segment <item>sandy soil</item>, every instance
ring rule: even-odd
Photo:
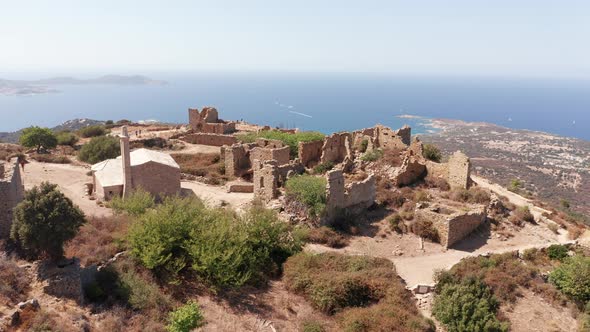
[[[188,189],[194,192],[197,196],[206,201],[209,206],[218,206],[228,204],[237,209],[242,209],[252,201],[254,197],[254,193],[228,193],[225,187],[219,186],[213,186],[194,181],[185,181],[181,184],[183,189]]]
[[[175,144],[184,146],[184,148],[179,150],[169,151],[161,151],[169,154],[186,154],[209,153],[214,153],[219,154],[221,150],[220,147],[204,145],[187,143],[176,139]]]
[[[541,297],[527,290],[523,290],[523,297],[519,298],[513,308],[502,308],[502,312],[504,313],[511,323],[511,331],[516,332],[554,332],[552,331],[575,332],[577,329],[577,324],[570,311],[567,307],[557,307],[553,306]]]
[[[108,216],[112,214],[110,209],[98,206],[95,201],[89,200],[85,193],[85,183],[92,182],[91,176],[86,175],[90,169],[88,167],[69,165],[42,163],[31,161],[25,168],[23,179],[26,189],[30,189],[34,186],[46,181],[58,185],[61,191],[83,210],[85,214],[99,216]]]

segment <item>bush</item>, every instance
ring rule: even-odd
[[[78,132],[81,137],[87,138],[94,137],[103,136],[107,134],[107,131],[104,126],[100,125],[93,125],[95,126],[90,126],[80,129]]]
[[[302,332],[325,332],[325,330],[321,323],[320,323],[316,321],[304,321],[302,325]]]
[[[325,178],[306,175],[300,175],[288,179],[285,185],[286,193],[288,197],[304,204],[308,208],[309,214],[313,217],[319,216],[324,212],[326,201],[326,188],[327,182]]]
[[[115,158],[120,155],[120,150],[119,141],[116,137],[103,136],[91,138],[91,141],[84,145],[82,147],[78,155],[78,157],[81,161],[93,164],[103,161],[108,159]]]
[[[62,155],[44,154],[35,153],[30,155],[30,158],[39,162],[48,163],[64,164],[68,164],[72,162],[71,161],[67,156]]]
[[[402,233],[403,231],[402,225],[403,223],[403,219],[400,215],[399,213],[395,213],[390,217],[388,218],[388,222],[390,226],[390,229],[398,233]]]
[[[458,284],[452,283],[445,283],[437,290],[437,294],[434,300],[432,311],[434,316],[446,327],[448,332],[477,331],[508,331],[508,324],[500,322],[496,316],[499,304],[489,288],[479,280],[471,278],[465,280]]]
[[[550,246],[547,249],[547,254],[550,259],[562,261],[564,258],[568,257],[568,250],[566,246],[560,245],[555,244]]]
[[[509,218],[509,221],[513,223],[515,225],[521,226],[525,223],[523,222],[535,223],[535,219],[530,210],[528,206],[522,206],[512,212],[512,214]]]
[[[308,231],[305,237],[306,241],[313,243],[323,244],[328,246],[332,248],[342,248],[348,246],[348,239],[341,234],[330,228],[325,226],[317,228],[313,228]]]
[[[294,133],[284,132],[276,130],[269,131],[262,131],[258,133],[250,133],[246,134],[238,135],[238,139],[244,142],[248,142],[252,143],[258,138],[273,139],[282,141],[286,145],[290,146],[290,153],[292,157],[296,157],[298,154],[298,146],[299,142],[306,142],[322,140],[324,139],[325,135],[319,132],[306,131]]]
[[[424,144],[423,147],[423,156],[427,159],[436,162],[441,162],[442,158],[442,154],[438,147],[432,144]]]
[[[366,152],[368,145],[369,142],[368,139],[363,139],[361,142],[359,149],[360,152],[362,153]]]
[[[373,162],[379,159],[383,156],[383,151],[380,149],[376,149],[369,152],[364,153],[361,157],[360,159],[363,161],[368,162]]]
[[[254,207],[240,216],[228,210],[207,208],[201,201],[194,199],[169,198],[162,204],[142,216],[132,226],[129,233],[129,242],[132,255],[140,261],[142,265],[166,277],[170,277],[174,280],[180,271],[190,267],[202,280],[215,287],[238,287],[243,285],[264,282],[269,275],[274,275],[280,271],[280,266],[290,255],[301,250],[301,243],[290,235],[287,225],[279,220],[276,214],[272,211]]]
[[[334,165],[334,163],[330,161],[316,165],[313,169],[314,174],[323,174],[332,169],[333,169]]]
[[[194,329],[203,325],[204,325],[204,318],[202,314],[198,305],[194,301],[189,301],[187,304],[169,313],[169,323],[166,329],[170,332],[189,332]]]
[[[13,261],[3,256],[0,256],[0,304],[15,304],[26,299],[25,297],[30,287],[31,278],[29,276],[26,270],[20,267]]]
[[[138,216],[143,214],[149,209],[155,207],[155,200],[153,196],[148,192],[140,188],[137,188],[131,193],[126,197],[115,196],[108,204],[116,213],[126,213],[132,216]]]
[[[57,141],[57,145],[70,146],[75,146],[79,139],[76,135],[70,132],[66,131],[63,131],[56,134]]]
[[[423,238],[431,240],[433,242],[440,242],[440,236],[437,229],[433,225],[432,221],[428,220],[423,220],[421,219],[416,221],[410,225],[410,230],[415,234]]]
[[[55,148],[57,145],[57,138],[55,134],[48,128],[43,128],[35,126],[24,129],[19,139],[21,145],[28,148],[35,148],[38,154],[42,149],[45,150]]]
[[[552,271],[549,277],[550,282],[552,283],[564,294],[580,304],[588,303],[590,300],[590,257],[585,257],[581,255],[577,255],[568,258],[558,267]]]
[[[26,192],[23,201],[17,205],[14,211],[14,221],[11,228],[10,237],[33,257],[38,257],[45,254],[55,259],[61,258],[63,254],[63,244],[74,237],[85,221],[84,213],[68,198],[58,190],[56,185],[45,182]]]
[[[216,153],[197,153],[195,154],[171,154],[171,157],[179,164],[182,173],[190,174],[191,175],[204,177],[211,184],[220,184],[222,180],[226,180],[225,173],[224,164],[220,157],[220,155]]]

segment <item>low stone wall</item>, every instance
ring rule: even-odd
[[[487,215],[486,207],[482,205],[473,205],[469,211],[460,211],[454,208],[440,204],[435,204],[425,208],[416,208],[415,215],[417,220],[431,221],[433,225],[439,233],[441,245],[447,248],[460,241],[485,222]]]
[[[233,144],[237,143],[236,137],[229,135],[216,134],[200,133],[193,133],[195,134],[190,134],[180,139],[186,142],[193,144],[197,144],[213,146],[233,145]]]
[[[324,140],[317,140],[319,141],[303,142],[299,142],[298,147],[298,157],[300,161],[305,167],[309,168],[313,167],[319,163],[322,153],[322,148],[324,144]]]
[[[253,183],[251,183],[240,181],[234,181],[226,183],[227,191],[230,193],[253,193],[254,191],[254,187]]]

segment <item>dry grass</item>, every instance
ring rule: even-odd
[[[48,163],[63,164],[67,164],[71,163],[71,161],[68,157],[64,155],[54,154],[48,154],[50,153],[44,154],[34,153],[30,155],[30,158],[39,162]]]
[[[81,227],[77,236],[66,244],[65,251],[66,256],[70,257],[74,256],[80,259],[82,265],[86,266],[104,261],[109,259],[118,252],[124,250],[124,244],[123,239],[127,232],[130,222],[129,217],[121,215],[110,217],[91,217],[86,224]]]
[[[348,238],[328,227],[322,225],[322,227],[310,229],[306,236],[306,241],[313,243],[322,244],[328,246],[332,248],[341,248],[346,247],[349,243]]]
[[[0,257],[0,301],[6,305],[12,305],[25,300],[26,294],[28,293],[31,280],[26,271],[18,266],[15,262],[5,257]]]
[[[15,156],[24,152],[24,150],[20,145],[5,143],[0,143],[0,160],[7,160]]]
[[[536,222],[534,217],[527,206],[522,206],[524,207],[520,207],[513,211],[511,215],[508,219],[511,223],[517,226],[523,226],[526,222],[530,223],[534,223]]]
[[[225,175],[225,166],[221,159],[219,154],[211,153],[197,153],[195,154],[173,154],[171,155],[179,165],[182,173],[205,178],[207,183],[212,184],[220,184],[228,179]]]

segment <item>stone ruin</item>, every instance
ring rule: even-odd
[[[326,210],[329,215],[341,209],[365,209],[373,205],[376,197],[376,183],[374,175],[370,175],[365,179],[361,181],[346,184],[344,174],[342,170],[333,170],[326,173],[327,184],[326,189]]]
[[[454,244],[461,240],[485,222],[487,217],[487,208],[483,205],[473,204],[469,206],[469,210],[465,211],[464,209],[455,207],[449,204],[439,203],[423,206],[418,206],[415,211],[416,220],[430,221],[439,234],[440,243],[446,248],[450,247]]]
[[[195,132],[199,133],[222,134],[229,134],[235,132],[235,122],[227,122],[219,119],[217,110],[212,107],[204,107],[200,113],[198,109],[188,108],[189,118],[189,124],[191,129]]]
[[[13,219],[13,210],[17,204],[21,202],[24,197],[24,188],[21,176],[21,171],[19,165],[18,158],[13,158],[9,161],[5,162],[0,161],[0,238],[8,238]]]

